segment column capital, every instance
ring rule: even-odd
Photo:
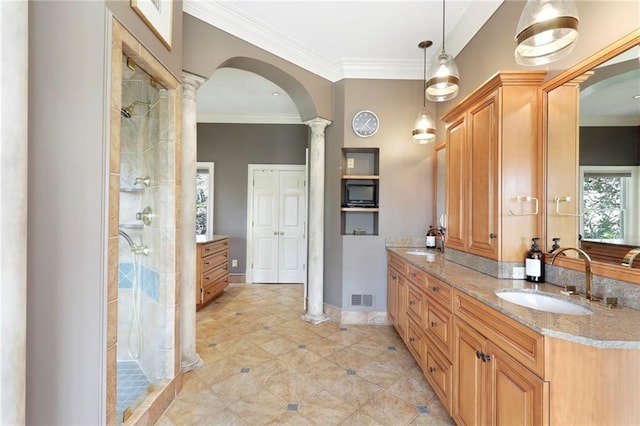
[[[310,127],[314,131],[321,130],[321,131],[329,125],[332,124],[332,121],[319,117],[317,117],[310,120],[305,121],[304,124]]]
[[[182,75],[182,79],[183,97],[189,96],[195,98],[195,93],[207,79],[197,75],[184,71],[183,71]]]

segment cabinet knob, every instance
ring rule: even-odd
[[[432,321],[431,324],[432,327],[437,327],[437,323],[436,321]]]
[[[409,305],[415,305],[415,301],[411,300],[409,301]]]
[[[414,337],[410,337],[409,340],[410,342],[414,342],[415,341]]]
[[[479,351],[476,351],[476,356],[479,360],[481,358],[483,354]]]
[[[489,235],[490,239],[494,239],[497,238],[497,235],[493,233],[490,233]]]
[[[433,367],[429,367],[429,372],[433,373],[437,371],[437,368]]]
[[[432,289],[433,292],[439,292],[439,287],[437,286],[433,286]]]
[[[394,274],[392,274],[392,280],[397,280],[397,276]]]

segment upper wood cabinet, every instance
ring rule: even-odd
[[[534,214],[541,194],[541,182],[542,154],[539,142],[539,107],[542,99],[539,87],[545,77],[546,71],[512,71],[498,73],[441,118],[446,124],[447,163],[446,196],[447,247],[501,261],[519,261],[528,249],[531,238],[539,236],[542,220],[540,214]]]

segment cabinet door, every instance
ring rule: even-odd
[[[403,276],[400,274],[398,281],[397,304],[397,311],[396,315],[397,321],[396,329],[401,338],[406,342],[407,340],[407,327],[408,317],[407,313],[408,309],[408,285]]]
[[[465,177],[466,128],[464,117],[459,118],[448,126],[446,132],[447,156],[446,197],[446,235],[445,246],[460,250],[465,250],[465,241],[464,237],[465,233],[465,205],[464,198],[466,182]]]
[[[544,409],[548,404],[544,402],[547,398],[546,384],[539,378],[489,341],[487,345],[487,353],[490,358],[488,362],[489,390],[488,424],[501,425],[548,425],[550,420],[543,415],[549,411]]]
[[[393,268],[389,267],[387,277],[387,314],[392,324],[397,327],[397,306],[398,282],[400,274]]]
[[[498,115],[499,109],[498,90],[469,110],[468,121],[468,142],[469,166],[466,170],[471,174],[466,198],[469,214],[467,226],[468,234],[467,242],[468,252],[493,259],[498,259],[498,200],[499,196],[498,185],[498,175],[500,168],[498,153]]]
[[[463,322],[456,320],[454,324],[454,333],[455,345],[454,362],[453,405],[452,416],[457,425],[484,425],[486,416],[484,412],[486,390],[485,392],[486,375],[483,360],[477,355],[485,352],[485,338]]]

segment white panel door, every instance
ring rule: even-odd
[[[278,210],[278,190],[279,180],[278,172],[271,170],[255,170],[253,176],[253,259],[253,282],[278,282],[278,229],[279,225]]]
[[[304,248],[305,226],[305,176],[304,171],[280,171],[279,200],[279,224],[278,259],[279,263],[278,272],[278,282],[285,283],[302,283],[304,279],[305,252]]]
[[[253,171],[253,189],[252,270],[252,281],[266,283],[302,283],[304,279],[306,259],[306,244],[305,225],[306,211],[305,174],[304,170],[293,170],[264,169]]]

